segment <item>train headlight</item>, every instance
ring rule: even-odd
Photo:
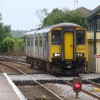
[[[77,53],[78,58],[79,57],[83,57],[84,55],[84,53]]]
[[[56,57],[60,57],[60,53],[53,53],[53,56]]]

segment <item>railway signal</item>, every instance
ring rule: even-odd
[[[80,77],[76,77],[74,78],[73,79],[73,89],[76,93],[76,98],[78,98],[78,94],[82,89],[82,85],[81,78]]]

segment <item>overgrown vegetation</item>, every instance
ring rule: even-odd
[[[12,37],[11,28],[9,25],[4,25],[4,24],[2,21],[1,23],[2,17],[0,13],[0,53],[4,53],[9,54],[17,52],[16,50],[17,48],[18,52],[23,52],[24,50],[24,38],[23,37],[19,38],[14,38]]]
[[[49,26],[55,24],[69,22],[70,23],[74,23],[82,26],[86,28],[87,28],[87,20],[83,20],[84,16],[80,11],[76,10],[69,10],[65,8],[64,9],[60,9],[56,8],[57,9],[53,9],[51,13],[48,13],[46,9],[45,11],[44,9],[39,11],[39,9],[37,13],[39,14],[37,14],[40,20],[41,19],[43,20],[41,21],[40,21],[42,26],[42,27]]]

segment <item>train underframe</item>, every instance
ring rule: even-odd
[[[54,59],[53,57],[52,62],[51,64],[50,62],[35,58],[27,57],[26,62],[27,60],[27,63],[31,64],[31,67],[36,67],[43,70],[54,74],[69,75],[78,75],[83,72],[84,72],[86,68],[84,67],[86,67],[86,63],[85,58],[80,58],[78,59],[77,57],[76,61],[61,61],[61,59]]]

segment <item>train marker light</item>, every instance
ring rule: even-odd
[[[82,89],[82,85],[81,78],[80,77],[77,77],[73,78],[73,89],[76,93],[76,98],[78,98],[78,91],[79,93]]]

